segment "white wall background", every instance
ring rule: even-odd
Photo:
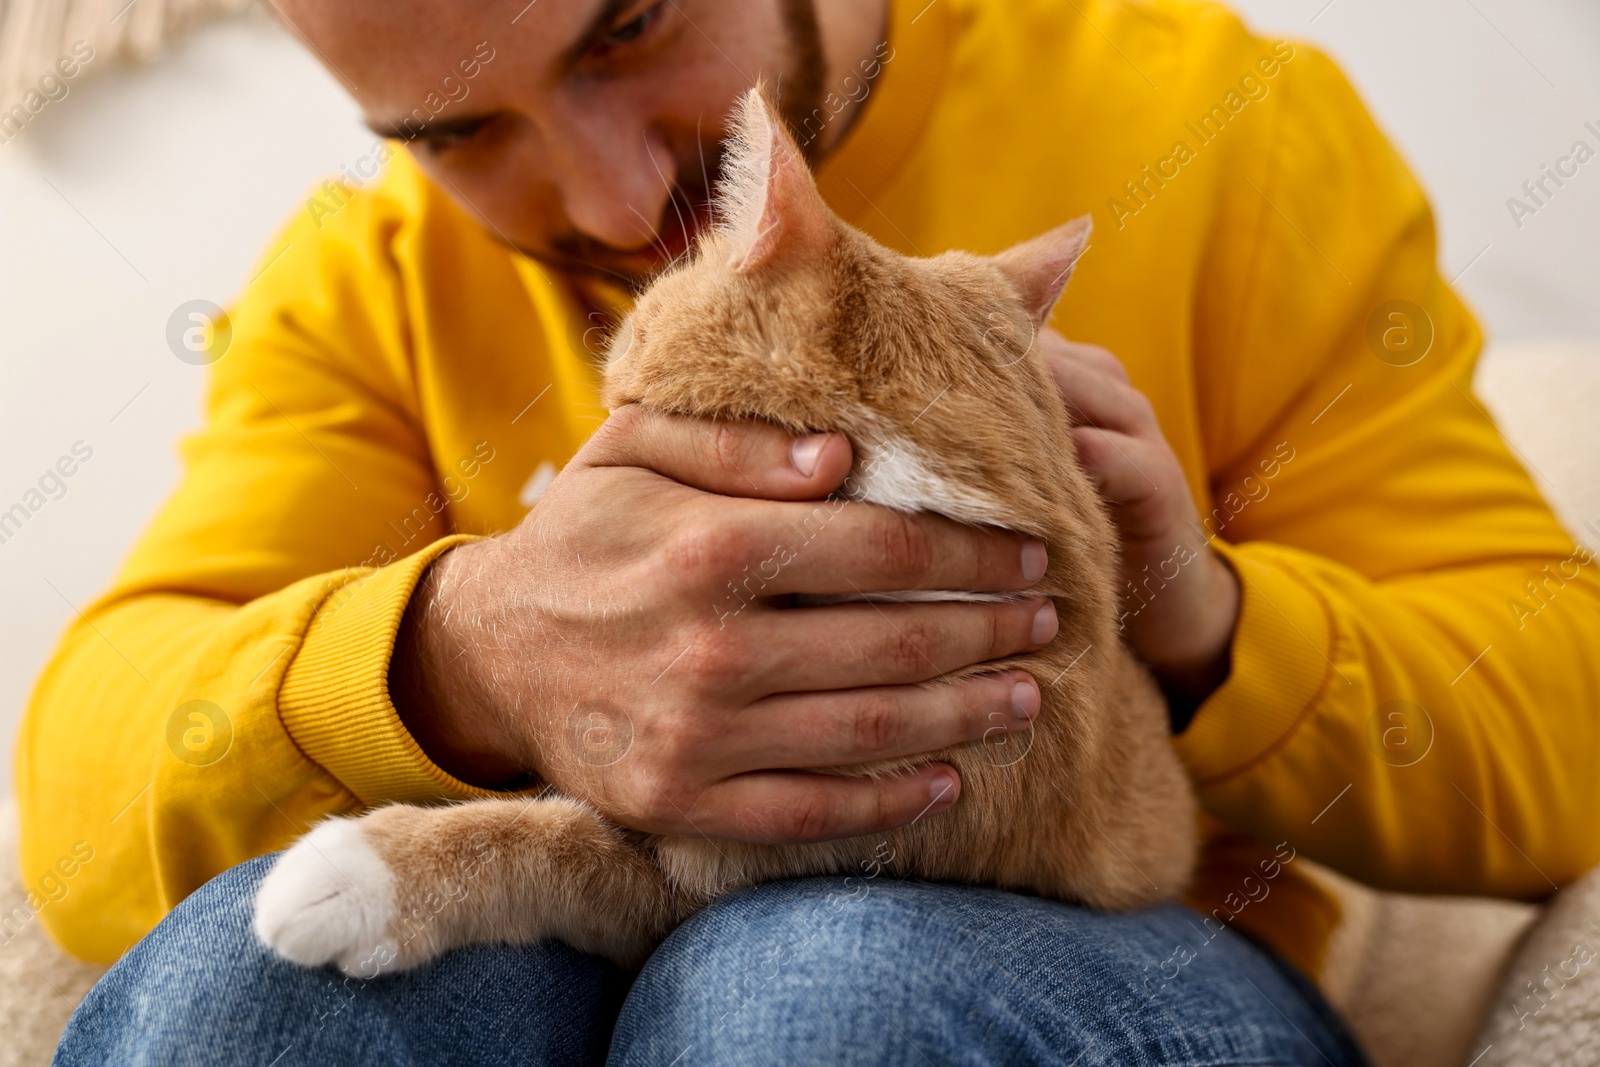
[[[174,440],[198,423],[202,370],[175,359],[164,340],[168,317],[179,304],[200,297],[224,305],[253,273],[253,262],[276,226],[301,206],[311,186],[366,151],[372,140],[338,87],[273,24],[257,20],[206,28],[151,70],[112,73],[77,86],[16,141],[0,146],[0,511],[17,501],[79,439],[95,449],[92,459],[0,551],[0,751],[8,755],[15,716],[62,626],[98,591],[177,476]],[[1338,57],[1433,194],[1442,230],[1442,262],[1483,316],[1497,345],[1563,338],[1600,350],[1600,160],[1591,163],[1518,231],[1504,202],[1581,137],[1600,147],[1582,123],[1600,124],[1600,4],[1587,0],[1240,0],[1236,5],[1261,28],[1318,42]],[[0,792],[10,780],[8,757],[0,770]]]

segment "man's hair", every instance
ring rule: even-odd
[[[794,70],[788,75],[788,81],[777,86],[777,101],[780,111],[794,136],[799,140],[809,163],[816,164],[817,139],[805,137],[805,123],[822,108],[824,93],[825,60],[820,25],[816,10],[816,0],[780,0],[783,21],[787,37],[793,50]]]

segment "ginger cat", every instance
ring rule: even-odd
[[[739,104],[716,228],[704,234],[694,256],[656,280],[615,336],[606,377],[608,406],[631,403],[694,416],[768,420],[793,431],[842,430],[854,445],[857,464],[846,489],[851,498],[1026,532],[1049,546],[1049,569],[1036,588],[1059,602],[1060,632],[1045,650],[961,671],[962,676],[1020,667],[1038,680],[1043,703],[1031,729],[925,756],[836,770],[843,775],[887,775],[935,758],[955,765],[964,784],[956,806],[883,835],[788,847],[646,835],[615,826],[584,802],[549,794],[435,807],[393,806],[321,824],[284,854],[266,878],[256,900],[255,931],[280,956],[307,966],[332,962],[361,977],[418,965],[460,945],[482,942],[530,943],[552,937],[636,967],[676,925],[722,892],[786,877],[856,872],[1000,887],[1105,908],[1125,909],[1175,897],[1186,887],[1197,851],[1196,802],[1170,743],[1166,708],[1154,682],[1121,643],[1115,621],[1116,533],[1075,457],[1068,420],[1033,342],[1086,244],[1090,221],[1084,217],[992,258],[957,252],[916,260],[885,249],[834,216],[821,199],[799,150],[758,89]],[[985,596],[953,592],[899,595],[931,599]]]

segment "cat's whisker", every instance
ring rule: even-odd
[[[683,253],[674,254],[659,235],[653,233],[651,245],[668,261],[654,272],[656,275],[663,274],[677,266],[687,256],[687,248]],[[627,204],[628,208],[649,227],[651,225],[648,219],[631,204]]]
[[[705,161],[703,142],[703,111],[697,114],[696,131],[696,144],[701,166],[703,184],[709,181]]]
[[[696,142],[702,174],[702,188],[710,194],[712,187],[712,182],[709,175],[704,149],[704,143],[702,130],[703,112],[697,115],[696,136]]]
[[[651,229],[651,246],[663,254],[671,256],[663,238],[657,233],[658,227],[654,224],[629,202],[626,207]]]
[[[651,235],[650,246],[668,261],[666,265],[653,273],[659,275],[677,264],[679,258],[674,255],[659,232],[659,226],[641,213],[630,201],[625,205],[639,220],[645,224]]]
[[[649,151],[648,142],[646,146],[648,155],[667,193],[668,199],[677,217],[681,232],[688,233],[689,227],[684,217],[673,183],[669,181],[656,160],[654,153]]]
[[[625,287],[631,289],[636,285],[637,279],[633,277],[612,269],[590,264],[589,269],[602,273],[611,277],[624,284]]]

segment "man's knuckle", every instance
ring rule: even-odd
[[[664,827],[681,825],[685,821],[686,813],[694,807],[696,802],[696,791],[679,776],[665,771],[657,770],[646,775],[635,803],[644,819],[651,826]]]
[[[924,673],[930,661],[930,652],[933,648],[935,640],[934,631],[926,622],[911,620],[896,628],[886,641],[883,657],[884,664],[894,670],[898,677],[915,676]]]
[[[1085,345],[1084,350],[1087,357],[1093,364],[1107,373],[1124,381],[1128,379],[1126,369],[1120,360],[1108,349],[1102,346],[1094,345]]]
[[[637,405],[631,404],[614,409],[592,436],[585,450],[603,457],[609,457],[620,449],[627,439],[641,432],[646,413]]]
[[[719,629],[710,628],[692,639],[683,655],[689,674],[699,680],[701,684],[714,689],[741,680],[751,671],[755,662],[755,652],[750,642],[734,628]]]
[[[727,475],[742,476],[747,463],[746,434],[740,425],[731,421],[719,419],[711,423],[708,442],[711,458],[720,470]]]
[[[869,754],[891,750],[901,739],[904,719],[902,704],[899,698],[888,692],[863,695],[857,706],[852,721],[852,740],[857,752]]]
[[[908,587],[926,574],[933,562],[933,547],[926,528],[914,516],[886,509],[873,527],[873,549],[888,579],[907,583]]]
[[[663,562],[667,574],[699,580],[723,574],[731,576],[744,558],[746,546],[742,532],[728,524],[705,521],[688,523],[668,539],[663,551]]]
[[[1157,420],[1154,406],[1146,394],[1133,389],[1130,404],[1135,418],[1138,424],[1146,426],[1154,426]]]
[[[1015,641],[1015,621],[1028,616],[1027,601],[1020,605],[1004,604],[991,605],[984,615],[985,638],[987,653],[984,659],[994,659],[1009,653]]]
[[[904,821],[908,813],[902,811],[903,806],[900,799],[903,795],[890,780],[877,783],[872,795],[871,807],[874,828],[888,828]]]
[[[965,531],[959,542],[960,548],[950,554],[952,563],[959,562],[959,575],[953,584],[953,588],[983,588],[985,582],[997,576],[991,573],[1008,553],[1014,561],[1017,548],[1010,548],[1010,540],[1002,536],[998,537],[976,531]],[[1008,576],[1014,568],[1014,562],[999,568],[1004,576]]]
[[[796,796],[787,811],[788,836],[799,843],[819,840],[827,836],[832,826],[832,806],[827,795],[819,789],[809,789]]]
[[[637,404],[627,404],[612,410],[604,425],[613,433],[625,434],[638,431],[643,426],[648,414],[645,408]]]

